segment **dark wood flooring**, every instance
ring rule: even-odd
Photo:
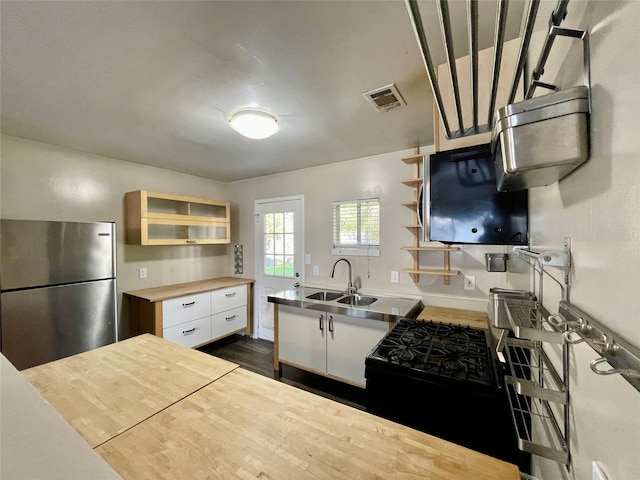
[[[274,379],[273,358],[273,342],[240,335],[233,335],[199,348],[202,352],[219,357],[237,364],[246,369]],[[281,381],[285,383],[359,409],[364,410],[366,402],[365,390],[285,365],[283,365]]]

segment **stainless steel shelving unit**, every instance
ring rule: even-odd
[[[505,380],[514,423],[518,437],[518,446],[521,450],[562,463],[568,468],[570,463],[568,361],[568,345],[562,327],[553,321],[554,317],[539,303],[526,307],[519,302],[506,299],[505,308],[515,338],[508,338],[504,349],[510,371]],[[563,371],[558,372],[544,350],[544,343],[560,345],[563,351]],[[534,434],[533,424],[543,433]]]

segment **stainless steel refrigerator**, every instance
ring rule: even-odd
[[[0,286],[1,292],[0,351],[20,370],[102,346],[116,341],[117,334],[115,255],[115,224],[110,222],[91,223],[14,220],[3,219],[0,223]]]

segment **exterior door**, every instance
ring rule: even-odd
[[[273,304],[267,302],[267,295],[304,285],[303,251],[304,241],[303,235],[304,231],[303,218],[304,196],[256,200],[254,207],[255,216],[256,248],[255,256],[256,262],[255,271],[256,279],[255,312],[257,312],[258,327],[257,332],[259,338],[274,341],[274,323]]]

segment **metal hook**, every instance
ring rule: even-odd
[[[640,371],[631,369],[626,369],[612,368],[608,370],[599,370],[596,366],[602,363],[607,362],[607,358],[601,357],[590,362],[590,367],[593,372],[599,375],[607,376],[606,375],[618,374],[634,378],[640,378]]]
[[[595,348],[599,353],[603,353],[614,354],[618,350],[618,346],[614,341],[609,339],[606,334],[603,333],[601,334],[602,340],[593,340],[591,339],[587,341],[593,345],[600,348]]]
[[[576,339],[572,339],[571,336],[572,333],[577,333],[577,331],[575,330],[568,330],[564,332],[563,332],[562,336],[564,340],[567,344],[574,345],[582,343],[586,341],[585,338],[578,336],[578,338]]]

